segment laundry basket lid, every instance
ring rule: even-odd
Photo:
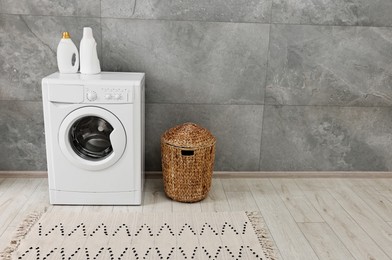
[[[214,145],[216,141],[215,137],[206,129],[199,126],[197,124],[188,122],[174,127],[166,131],[162,136],[161,140],[162,142],[173,146],[185,148],[195,148],[208,147]]]

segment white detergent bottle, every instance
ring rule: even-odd
[[[83,30],[83,37],[80,44],[80,72],[83,74],[97,74],[101,72],[100,64],[97,53],[97,49],[96,48],[97,44],[94,38],[93,37],[93,33],[91,28],[89,27],[84,27]]]
[[[57,48],[57,60],[58,68],[60,73],[77,73],[77,72],[79,68],[79,55],[78,50],[76,46],[71,39],[69,33],[67,32],[63,32],[62,37]]]

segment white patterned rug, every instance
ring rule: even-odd
[[[1,255],[2,259],[67,260],[81,259],[85,260],[108,259],[116,260],[127,259],[256,259],[262,260],[275,258],[273,242],[267,238],[267,234],[260,214],[256,212],[186,213],[78,213],[62,214],[47,212],[42,214],[31,214],[24,222],[19,229],[16,237]]]

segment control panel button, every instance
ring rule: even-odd
[[[119,94],[115,94],[114,97],[114,99],[118,100],[121,99],[121,95]]]
[[[95,101],[97,98],[97,93],[93,91],[88,91],[87,94],[87,99],[90,101]]]
[[[110,94],[106,94],[105,97],[106,100],[108,100],[112,99],[112,95]]]

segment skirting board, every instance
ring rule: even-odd
[[[212,174],[214,178],[392,178],[392,172],[352,171],[263,171],[241,172],[216,171]],[[47,177],[47,171],[0,171],[0,178],[32,178],[36,177],[39,178],[43,178]],[[162,178],[162,172],[158,171],[147,171],[146,174],[146,178],[152,179],[155,178]]]

